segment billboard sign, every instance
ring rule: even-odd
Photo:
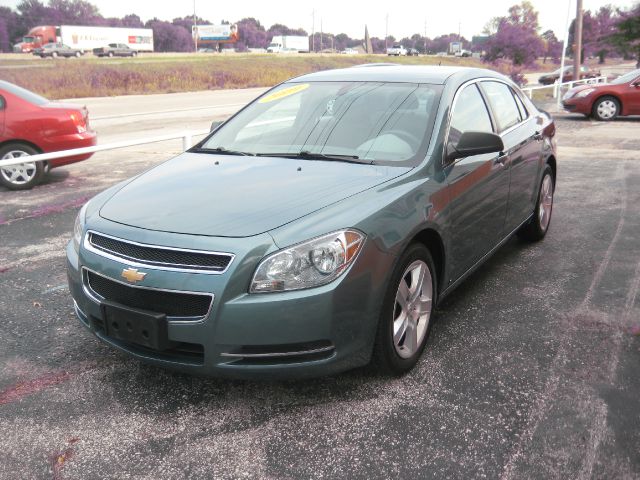
[[[199,25],[196,27],[192,27],[192,33],[195,39],[197,39],[198,43],[205,42],[236,42],[238,38],[238,32],[237,25],[226,24],[224,25]]]

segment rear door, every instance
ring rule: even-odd
[[[462,275],[494,247],[502,237],[503,228],[507,207],[509,185],[508,166],[505,156],[500,153],[493,153],[466,157],[447,164],[444,169],[449,187],[451,242],[450,249],[452,253],[452,278],[456,279]],[[463,87],[458,93],[454,102],[447,141],[447,149],[454,147],[464,131],[496,132],[485,101],[478,87],[474,82]]]
[[[536,120],[527,110],[522,101],[511,87],[504,83],[497,81],[482,81],[481,86],[485,93],[497,124],[498,132],[502,138],[505,148],[505,152],[509,157],[509,172],[510,180],[508,208],[504,228],[504,235],[509,234],[530,216],[535,207],[542,140]]]

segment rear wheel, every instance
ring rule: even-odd
[[[620,111],[620,105],[619,101],[615,98],[610,96],[606,96],[599,99],[594,103],[593,108],[592,114],[597,120],[604,121],[609,121],[615,119],[618,115]]]
[[[394,270],[382,308],[374,348],[372,363],[382,371],[396,375],[401,375],[415,366],[425,346],[431,325],[433,309],[436,298],[437,286],[434,264],[428,248],[421,244],[413,244],[405,252]]]
[[[135,52],[132,52],[131,56],[134,57],[138,56],[137,55],[137,52],[133,51]]]
[[[109,56],[110,58],[114,56],[113,52],[109,52],[108,54],[108,58]]]
[[[543,175],[539,190],[538,198],[532,219],[517,232],[518,236],[523,239],[529,241],[538,241],[544,238],[548,230],[553,209],[554,181],[552,169],[549,165],[546,165]]]
[[[56,58],[58,57],[58,53],[54,51],[55,52],[52,52],[51,56],[53,57],[51,58]]]
[[[31,188],[40,182],[44,173],[44,162],[27,162],[8,166],[0,168],[0,184],[11,190],[26,190]],[[15,159],[25,156],[39,154],[34,148],[24,144],[10,144],[0,148],[0,160],[6,160]]]

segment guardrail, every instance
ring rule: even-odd
[[[553,98],[559,98],[562,87],[569,85],[568,86],[568,90],[579,84],[590,84],[603,83],[607,81],[607,76],[598,76],[600,77],[589,78],[561,83],[557,81],[550,85],[545,85],[533,87],[528,87],[522,88],[523,93],[524,91],[531,99],[534,90],[540,90],[544,89],[553,88]]]
[[[93,146],[33,155],[28,155],[12,159],[0,160],[0,167],[4,167],[29,162],[45,161],[54,159],[103,151],[123,148],[178,139],[182,139],[182,144],[183,150],[189,149],[193,143],[193,137],[208,134],[210,130],[200,130],[196,131],[185,131],[178,134],[171,134],[130,141],[114,142],[109,144]]]

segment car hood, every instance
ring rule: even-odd
[[[111,221],[150,230],[208,236],[241,237],[257,235],[281,226],[329,205],[406,173],[411,167],[393,167],[356,164],[337,161],[316,161],[281,158],[217,155],[198,153],[185,153],[160,165],[132,180],[105,202],[100,209],[100,216]]]

